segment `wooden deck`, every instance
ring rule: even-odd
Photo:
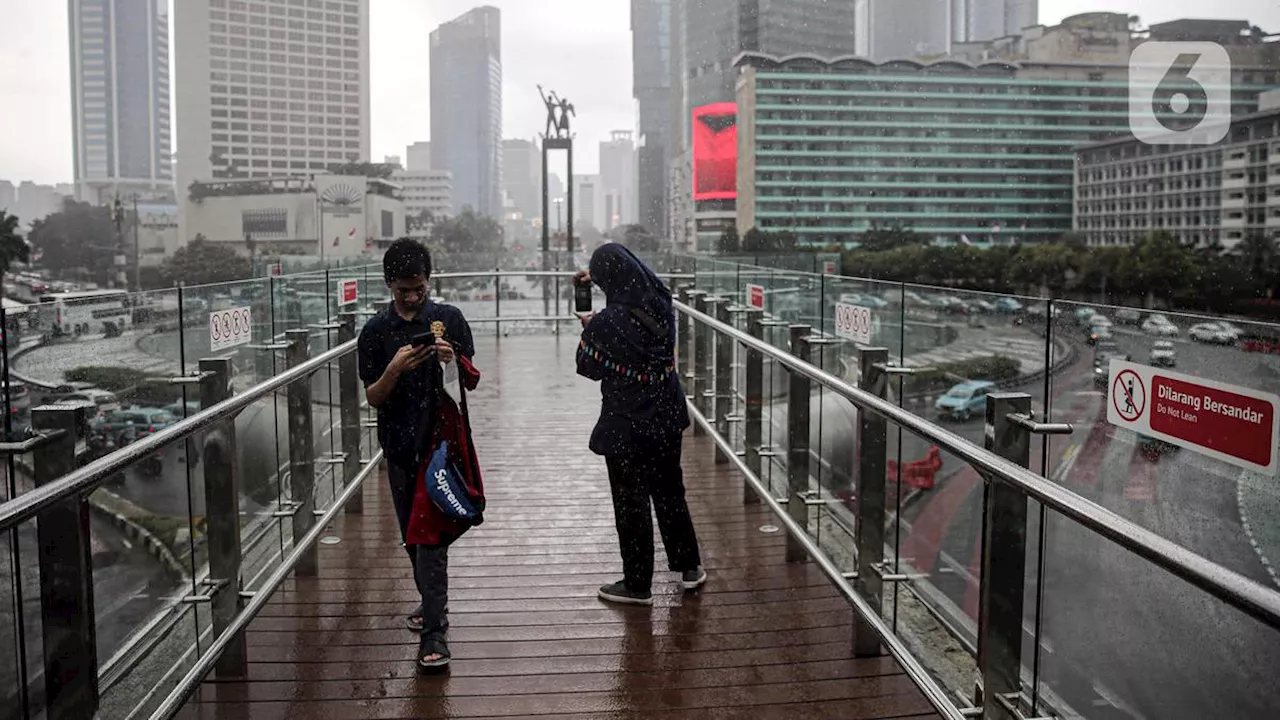
[[[418,675],[414,662],[416,639],[402,624],[417,601],[382,476],[371,478],[365,488],[365,515],[344,517],[331,528],[341,543],[321,546],[319,578],[288,580],[248,631],[251,667],[244,681],[207,681],[184,711],[183,718],[339,719],[548,717],[553,718],[841,718],[936,718],[926,700],[891,658],[854,659],[851,654],[851,609],[814,566],[785,563],[783,535],[759,532],[772,518],[760,505],[743,506],[741,480],[724,466],[713,465],[710,441],[688,437],[686,444],[686,485],[710,580],[698,594],[683,594],[671,573],[658,573],[654,608],[609,606],[595,598],[596,587],[622,577],[604,462],[585,448],[598,407],[598,389],[573,374],[574,337],[515,337],[481,341],[476,363],[487,373],[471,399],[474,429],[488,496],[487,522],[459,541],[451,551],[450,600],[452,667],[447,676]]]

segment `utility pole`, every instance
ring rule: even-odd
[[[138,212],[138,196],[135,192],[132,196],[133,214],[133,258],[134,280],[134,290],[138,292],[142,291],[140,280],[140,216]]]
[[[120,266],[123,262],[124,253],[123,224],[123,210],[118,191],[112,205],[112,216],[115,228],[116,241],[111,266],[115,272],[114,276],[108,275],[108,286],[113,288],[125,284],[123,275],[124,271]]]

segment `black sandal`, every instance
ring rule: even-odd
[[[417,661],[418,666],[421,671],[429,671],[443,669],[449,665],[451,658],[447,645],[443,637],[436,635],[429,635],[423,634],[420,639]],[[436,658],[429,660],[425,658],[431,655],[436,655]]]

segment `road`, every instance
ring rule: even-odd
[[[1273,686],[1275,669],[1280,667],[1280,648],[1275,633],[1227,609],[1184,583],[1062,519],[1051,517],[1046,530],[1041,675],[1043,684],[1090,717],[1193,719],[1209,717],[1280,718],[1280,695],[1258,689]],[[1150,461],[1138,452],[1135,434],[1106,424],[1104,395],[1091,384],[1090,348],[1081,347],[1081,362],[1052,380],[1052,419],[1074,423],[1075,434],[1050,443],[1048,476],[1137,523],[1262,584],[1273,583],[1242,526],[1237,493],[1239,471],[1186,449]],[[901,552],[926,570],[946,568],[949,572],[934,575],[934,584],[972,618],[976,610],[977,540],[980,527],[981,484],[973,471],[962,468],[914,506],[908,516],[913,522]],[[1176,340],[1179,372],[1275,392],[1280,381],[1267,356]],[[1116,337],[1122,351],[1145,363],[1152,338],[1121,328]],[[981,423],[973,422],[957,428],[974,442],[981,442]],[[1028,573],[1030,597],[1035,598],[1035,551]]]

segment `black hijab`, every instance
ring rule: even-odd
[[[596,249],[591,258],[589,268],[592,282],[599,286],[606,296],[607,304],[587,325],[583,333],[583,341],[602,352],[612,360],[638,369],[661,370],[670,367],[674,360],[675,320],[670,291],[652,270],[628,249],[618,243],[608,243]]]

